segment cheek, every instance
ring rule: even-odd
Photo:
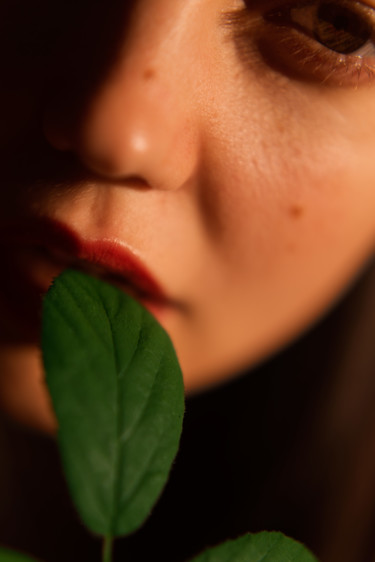
[[[221,248],[228,260],[241,261],[242,266],[261,276],[300,262],[318,259],[322,265],[357,250],[368,251],[375,238],[375,191],[374,187],[375,169],[375,124],[359,116],[356,110],[360,102],[347,107],[338,101],[339,110],[325,99],[319,104],[299,103],[292,112],[287,105],[261,109],[248,121],[233,119],[233,112],[228,122],[231,141],[216,159],[215,172],[211,185],[219,185],[212,197],[216,197],[216,213],[226,225],[221,231]],[[247,107],[238,110],[239,116],[248,114]],[[367,95],[365,106],[369,112],[369,99]]]
[[[262,109],[249,121],[233,118],[233,111],[226,121],[229,143],[218,136],[211,140],[211,151],[207,169],[211,170],[205,186],[209,203],[206,208],[211,215],[211,235],[221,267],[222,288],[226,297],[215,302],[217,316],[226,319],[238,347],[255,357],[287,340],[319,315],[343,289],[373,250],[375,239],[375,192],[372,179],[375,175],[375,163],[371,155],[375,148],[375,133],[371,135],[352,126],[357,121],[347,113],[345,118],[326,103],[315,108],[309,116],[300,108],[293,113],[279,109],[262,111],[268,118],[261,120]],[[247,114],[246,108],[239,108],[238,115]]]

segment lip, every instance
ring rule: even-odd
[[[1,230],[1,238],[0,243],[11,254],[24,251],[31,253],[31,262],[24,264],[21,256],[21,266],[17,265],[14,276],[25,278],[29,291],[33,294],[38,293],[39,297],[47,291],[53,279],[65,269],[72,268],[79,269],[113,284],[139,301],[160,321],[168,309],[182,309],[183,305],[169,296],[131,248],[127,246],[121,241],[111,238],[95,238],[85,239],[69,226],[56,220],[47,219],[25,220],[22,225],[9,225]],[[33,254],[48,265],[44,275],[38,275],[37,266],[33,265]]]

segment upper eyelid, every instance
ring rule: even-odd
[[[369,6],[368,2],[365,2],[361,0],[332,0],[332,3],[336,4],[339,6],[346,6],[350,9],[359,17],[363,17],[369,25],[369,26],[373,28],[373,39],[375,42],[375,0],[374,1],[374,6]],[[285,2],[280,1],[270,10],[265,12],[264,16],[266,20],[270,21],[270,16],[279,9],[284,11],[286,15],[289,9],[293,9],[297,10],[305,7],[314,6],[319,4],[319,0],[288,0]],[[288,24],[293,24],[293,18],[289,20]],[[277,18],[272,23],[277,25]]]
[[[222,26],[230,29],[235,39],[241,39],[241,37],[247,36],[251,32],[256,32],[257,26],[260,20],[268,19],[266,15],[279,8],[286,11],[289,9],[318,4],[320,0],[272,0],[268,2],[265,0],[252,0],[249,4],[245,2],[244,7],[222,12],[220,22]],[[347,5],[348,7],[358,11],[358,15],[366,17],[374,27],[374,36],[375,34],[375,0],[336,0],[338,5]]]
[[[225,11],[221,12],[221,24],[225,27],[242,26],[242,29],[249,29],[249,13],[251,13],[256,21],[257,14],[261,19],[266,14],[278,8],[283,9],[307,5],[319,4],[319,0],[244,0],[244,6],[233,10]],[[337,0],[337,4],[345,4],[352,8],[357,9],[361,13],[365,12],[373,21],[375,26],[375,0]]]

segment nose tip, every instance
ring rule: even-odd
[[[44,131],[48,142],[57,150],[74,152],[86,167],[97,174],[113,180],[124,180],[130,177],[137,177],[151,187],[162,189],[176,189],[186,183],[195,168],[195,159],[191,146],[192,128],[188,126],[188,118],[185,104],[181,102],[181,98],[161,81],[155,80],[155,72],[148,70],[143,72],[140,77],[139,68],[136,73],[118,71],[90,101],[79,112],[74,106],[74,102],[55,101],[45,114]]]

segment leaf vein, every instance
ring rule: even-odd
[[[266,561],[270,553],[274,550],[275,546],[279,544],[282,541],[283,537],[282,535],[278,537],[278,538],[267,551],[257,562],[262,562]]]
[[[156,373],[154,377],[148,393],[142,407],[139,411],[138,415],[135,419],[131,427],[126,428],[119,437],[119,438],[124,445],[129,441],[134,433],[135,433],[142,422],[154,392],[162,359],[162,355],[159,359],[159,363],[156,369]],[[129,370],[135,358],[135,353],[129,365]]]

